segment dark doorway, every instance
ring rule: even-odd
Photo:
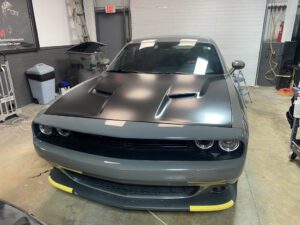
[[[97,39],[100,42],[107,44],[103,49],[107,57],[112,60],[129,39],[129,19],[128,10],[124,11],[119,9],[116,13],[108,14],[101,10],[96,12]]]

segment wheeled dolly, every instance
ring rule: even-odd
[[[4,121],[9,117],[13,115],[17,115],[18,116],[21,112],[21,110],[17,107],[17,103],[13,84],[8,61],[5,55],[6,54],[0,53],[3,57],[3,63],[1,60],[0,65],[0,122]]]

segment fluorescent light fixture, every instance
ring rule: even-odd
[[[141,74],[140,76],[139,74],[139,79],[140,79],[144,81],[154,81],[158,78],[157,77],[156,75],[148,74]]]
[[[158,127],[180,127],[180,128],[184,127],[184,125],[176,124],[158,124]]]
[[[149,47],[153,47],[155,45],[156,41],[156,39],[151,39],[149,40],[145,40],[141,41],[141,43],[139,49],[148,48]]]
[[[127,120],[132,120],[137,117],[135,111],[125,105],[124,106],[118,107],[114,107],[111,109],[109,115],[110,117],[111,118],[105,121],[105,125],[110,126],[112,126],[121,127],[125,125]],[[122,120],[118,119],[120,118],[125,118]]]
[[[192,85],[196,78],[195,76],[189,76],[182,74],[183,75],[178,75],[175,77],[176,81],[177,81],[181,84],[189,85],[187,86],[188,88],[190,84],[191,86]]]
[[[126,97],[130,99],[139,100],[144,100],[152,96],[153,94],[153,90],[151,89],[145,88],[146,87],[142,88],[138,88],[130,90],[129,92],[125,94]]]
[[[180,39],[180,41],[178,45],[179,46],[193,46],[191,47],[195,46],[196,42],[197,44],[197,39]]]
[[[199,57],[198,56],[196,63],[194,71],[194,74],[199,75],[205,75],[207,69],[208,61],[206,59]]]
[[[208,114],[204,115],[204,122],[210,124],[218,124],[222,122],[223,120],[224,122],[224,116],[220,114]]]
[[[104,163],[109,164],[115,164],[119,165],[121,163],[117,162],[109,161],[104,161]]]
[[[109,120],[106,120],[105,123],[105,125],[110,126],[123,127],[124,126],[126,122],[124,121]]]

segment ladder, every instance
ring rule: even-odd
[[[245,106],[247,107],[245,103],[246,103],[245,98],[245,96],[248,96],[250,103],[252,103],[252,100],[250,95],[250,91],[247,84],[244,76],[242,70],[238,70],[237,72],[232,72],[232,78],[235,85],[242,99]]]
[[[76,44],[89,41],[90,39],[87,27],[86,22],[84,11],[83,2],[82,0],[66,0],[67,10],[68,10],[69,22],[71,33],[72,44]]]
[[[18,116],[21,112],[21,109],[18,109],[12,80],[8,60],[7,62],[6,56],[2,53],[0,53],[3,57],[4,58],[3,62],[0,62],[0,122],[4,122],[7,118],[11,116],[16,115]]]

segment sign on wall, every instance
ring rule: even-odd
[[[34,18],[33,13],[32,4],[31,0],[0,0],[0,52],[10,53],[13,52],[17,52],[32,51],[37,50],[39,46],[38,41]]]
[[[112,13],[116,13],[116,7],[113,5],[109,5],[105,6],[105,13],[109,14]]]

